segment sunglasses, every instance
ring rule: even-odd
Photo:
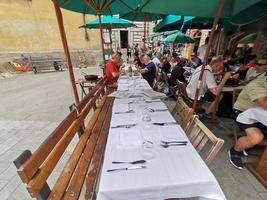
[[[261,66],[266,65],[267,65],[267,63],[255,63],[255,65]]]

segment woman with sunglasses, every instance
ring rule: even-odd
[[[253,67],[249,68],[249,70],[247,72],[245,79],[247,81],[251,80],[257,77],[261,77],[266,75],[265,74],[267,71],[267,58],[265,59],[260,59],[255,63]]]

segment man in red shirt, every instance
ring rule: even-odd
[[[115,54],[107,63],[106,66],[106,74],[107,82],[109,87],[117,87],[117,81],[122,71],[123,66],[121,65],[122,61],[121,56],[119,54]]]

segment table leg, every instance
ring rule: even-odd
[[[267,189],[267,147],[266,147],[263,153],[259,159],[253,163],[246,163],[245,165],[250,172],[261,182],[266,189]]]
[[[83,100],[83,95],[86,95],[86,93],[84,89],[84,85],[85,84],[81,83],[80,84],[82,91],[82,98]]]

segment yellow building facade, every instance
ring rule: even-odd
[[[0,0],[0,54],[5,55],[8,59],[12,59],[7,55],[14,54],[21,54],[63,52],[63,50],[53,5],[52,1],[46,0]],[[101,51],[99,30],[88,30],[87,33],[89,39],[87,40],[85,36],[85,30],[77,28],[84,23],[83,14],[72,12],[62,9],[63,19],[64,19],[65,31],[67,36],[69,47],[71,51],[84,51],[86,55],[91,53],[95,56],[91,57],[95,59],[92,63],[98,62],[101,58],[100,53]],[[95,16],[86,16],[86,21],[89,21],[95,18]],[[94,57],[99,54],[99,59]]]

